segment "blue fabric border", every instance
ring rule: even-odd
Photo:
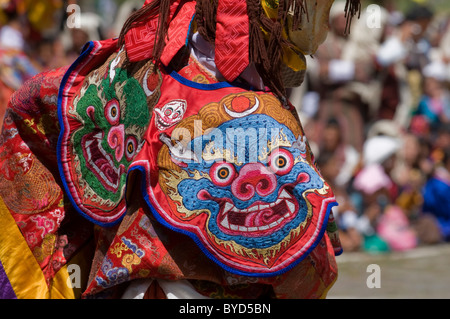
[[[220,82],[208,84],[194,82],[185,78],[176,72],[176,71],[169,68],[166,68],[168,75],[180,83],[186,86],[197,89],[201,90],[210,91],[225,88],[229,88],[234,87],[233,85],[227,82]]]
[[[169,66],[162,65],[163,69],[166,71],[167,75],[179,82],[179,83],[188,87],[205,91],[210,91],[225,88],[238,88],[249,91],[259,92],[263,92],[267,93],[270,91],[264,90],[258,90],[251,86],[238,80],[230,83],[225,81],[221,82],[207,84],[194,82],[182,76],[174,70]]]
[[[194,15],[193,15],[189,24],[188,31],[185,42],[185,47],[188,47],[189,40],[192,29],[192,25],[194,21],[196,14],[195,16],[195,12]]]
[[[246,272],[241,270],[235,269],[220,262],[214,255],[205,248],[197,236],[193,233],[185,230],[179,229],[169,224],[158,212],[151,203],[147,190],[148,186],[146,178],[146,169],[142,166],[135,166],[129,169],[129,174],[133,171],[137,171],[141,173],[141,191],[145,201],[153,215],[160,224],[171,230],[185,235],[191,238],[208,258],[225,270],[231,273],[242,276],[266,278],[281,275],[289,271],[295,267],[313,251],[322,239],[327,227],[329,217],[332,207],[337,206],[338,202],[332,202],[328,204],[322,227],[316,240],[306,252],[288,266],[278,271],[269,273]]]
[[[84,46],[80,55],[75,61],[69,68],[63,78],[60,85],[58,96],[57,108],[58,112],[58,119],[60,126],[60,133],[57,144],[57,159],[58,167],[60,175],[65,192],[68,197],[70,202],[76,211],[88,220],[93,223],[100,226],[105,227],[112,227],[120,223],[123,218],[126,212],[119,218],[113,222],[109,223],[102,223],[94,219],[81,210],[78,206],[73,197],[67,184],[66,178],[64,172],[61,156],[62,150],[62,145],[66,128],[65,128],[64,124],[62,108],[62,103],[64,90],[70,77],[74,71],[78,66],[84,62],[85,58],[87,58],[95,47],[95,43],[91,41]]]

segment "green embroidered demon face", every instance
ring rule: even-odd
[[[103,79],[97,73],[93,74],[82,89],[80,94],[74,101],[74,107],[71,113],[79,122],[79,128],[72,127],[73,134],[71,139],[75,158],[73,162],[79,176],[79,183],[83,190],[84,194],[101,205],[113,206],[119,202],[123,197],[126,179],[126,173],[130,164],[139,150],[143,140],[143,136],[150,119],[145,93],[137,80],[129,76],[125,70],[117,68]]]

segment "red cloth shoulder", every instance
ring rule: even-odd
[[[0,196],[14,219],[31,251],[49,283],[54,276],[90,237],[90,225],[72,211],[71,206],[65,203],[57,163],[56,149],[59,133],[59,128],[57,106],[59,87],[67,67],[38,74],[28,81],[12,95],[7,108],[2,133],[0,137]],[[14,247],[7,247],[5,243],[0,243],[4,249],[14,249]]]

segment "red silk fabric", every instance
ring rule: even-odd
[[[219,0],[217,11],[216,39],[215,48],[215,60],[217,67],[223,76],[230,82],[234,81],[245,69],[249,64],[249,22],[247,12],[247,6],[246,1],[223,0]]]

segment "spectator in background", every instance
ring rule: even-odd
[[[390,69],[378,69],[376,62],[376,55],[384,38],[388,35],[395,22],[393,18],[394,13],[383,7],[372,4],[362,11],[361,18],[354,22],[342,55],[343,60],[352,62],[355,66],[355,70],[361,74],[355,77],[358,80],[347,83],[348,89],[360,96],[362,101],[367,107],[364,114],[364,123],[366,126],[376,119],[378,115],[378,111],[380,107],[383,87],[390,82]],[[364,81],[360,81],[361,77],[363,77]],[[394,8],[389,8],[395,12]],[[383,100],[384,105],[387,100]]]
[[[303,101],[303,112],[309,121],[305,125],[312,148],[318,156],[318,163],[324,177],[335,185],[336,195],[342,204],[333,210],[342,233],[342,241],[346,251],[354,250],[357,242],[348,230],[355,230],[362,235],[360,248],[367,251],[400,250],[413,248],[418,244],[429,244],[439,242],[435,234],[439,233],[436,217],[422,212],[425,202],[430,200],[422,189],[433,177],[435,166],[442,161],[444,150],[450,148],[450,135],[443,129],[448,122],[448,95],[450,51],[444,43],[449,43],[450,19],[440,16],[436,19],[434,12],[425,6],[414,5],[403,15],[399,14],[394,0],[381,1],[379,28],[370,28],[366,23],[372,11],[363,9],[361,19],[354,21],[350,35],[344,35],[341,14],[332,10],[330,17],[331,27],[327,40],[314,57],[308,60],[309,66]],[[346,168],[346,154],[350,146],[363,156],[362,167],[356,166],[352,176]],[[335,2],[334,8],[338,8],[343,3]]]
[[[74,61],[69,61],[66,55],[61,39],[57,36],[50,36],[48,37],[44,37],[37,46],[36,50],[33,53],[32,57],[36,62],[39,66],[42,71],[50,70],[55,69],[68,65]]]
[[[112,36],[112,37],[116,37],[120,35],[121,30],[124,24],[130,15],[138,10],[142,7],[142,1],[140,0],[130,0],[123,2],[119,8],[115,19],[110,31]]]
[[[323,137],[319,146],[319,156],[328,156],[328,154],[333,154],[334,160],[337,166],[338,171],[332,182],[338,186],[345,189],[356,171],[360,162],[360,153],[351,145],[345,142],[342,132],[342,128],[336,119],[332,118],[327,123],[323,132]]]
[[[423,213],[432,215],[436,219],[442,240],[450,241],[450,162],[450,148],[446,148],[443,153],[443,157],[441,161],[437,166],[431,178],[427,182],[424,188],[423,193],[424,198]]]
[[[389,186],[385,185],[390,203],[398,196],[398,187],[391,177],[397,158],[397,154],[402,146],[401,138],[384,135],[379,135],[367,139],[364,145],[363,158],[363,163],[364,167],[369,167],[372,165],[378,165],[382,168],[384,173],[391,181]]]
[[[308,91],[316,92],[319,97],[317,112],[314,117],[306,124],[305,129],[310,132],[310,141],[317,142],[321,140],[323,129],[326,125],[329,118],[334,118],[341,124],[342,136],[345,143],[351,145],[358,151],[362,150],[364,131],[364,124],[368,109],[360,94],[351,89],[354,82],[366,83],[372,78],[374,70],[373,61],[351,61],[344,56],[349,41],[345,31],[346,27],[346,18],[341,12],[345,5],[345,1],[336,1],[333,6],[330,15],[330,32],[325,42],[319,49],[312,59],[308,60]]]
[[[443,62],[433,62],[426,66],[423,71],[423,94],[419,102],[418,107],[414,112],[414,116],[423,116],[431,126],[435,126],[441,123],[450,124],[450,94],[446,87],[448,75],[448,70]]]
[[[6,25],[2,26],[0,33],[0,45],[3,50],[10,50],[23,51],[25,47],[25,37],[24,33],[26,32],[24,26],[21,22],[15,6],[11,6],[5,10],[7,21]]]
[[[378,222],[380,219],[389,202],[389,189],[392,185],[392,181],[379,164],[371,164],[363,168],[357,175],[353,183],[354,190],[351,195],[353,200],[358,208],[358,229],[363,237],[362,249],[367,252],[375,253],[386,252],[390,250],[389,246],[386,241],[381,238],[377,233]]]
[[[358,215],[344,185],[340,185],[336,182],[340,174],[342,162],[341,154],[338,152],[333,152],[321,151],[317,163],[323,177],[330,185],[333,189],[339,205],[332,208],[333,214],[338,226],[339,232],[339,237],[342,247],[345,252],[357,251],[361,248],[362,240],[361,232]],[[328,130],[335,129],[333,125],[329,126]]]
[[[398,184],[399,188],[399,194],[396,199],[396,204],[403,208],[410,218],[413,219],[419,212],[423,203],[422,188],[427,178],[427,175],[425,169],[429,169],[427,165],[427,156],[429,153],[423,153],[420,139],[415,134],[408,133],[403,136],[403,146],[398,154],[397,163],[393,176]]]
[[[394,71],[395,77],[391,87],[385,87],[392,90],[392,86],[395,91],[390,94],[390,99],[386,99],[382,100],[379,114],[380,118],[391,119],[395,120],[401,127],[405,128],[409,125],[411,109],[418,103],[421,93],[421,74],[422,70],[429,62],[428,54],[431,46],[426,36],[427,29],[435,14],[428,7],[415,5],[406,15],[405,19],[399,26],[396,31],[383,42],[378,51],[376,57],[377,62],[381,68],[390,68]]]
[[[98,14],[90,12],[83,12],[79,18],[80,24],[79,28],[74,27],[70,28],[66,27],[61,35],[61,40],[65,50],[68,61],[74,61],[79,55],[81,51],[85,44],[89,41],[98,41],[103,39],[102,30],[102,22],[101,18]]]
[[[15,4],[11,3],[7,7],[3,9],[7,19],[7,23],[0,28],[0,129],[2,126],[8,102],[12,94],[26,81],[38,73],[36,66],[34,66],[25,52],[26,46],[26,37],[28,30],[26,26],[22,21]]]
[[[387,136],[376,136],[367,140],[364,147],[364,167],[355,177],[353,185],[354,189],[353,198],[359,196],[361,221],[365,221],[365,229],[361,229],[364,236],[364,250],[371,252],[383,252],[389,250],[394,250],[398,251],[410,249],[416,247],[417,243],[416,236],[404,211],[395,202],[399,188],[391,177],[392,171],[395,165],[397,154],[401,147],[401,143],[397,139]]]

